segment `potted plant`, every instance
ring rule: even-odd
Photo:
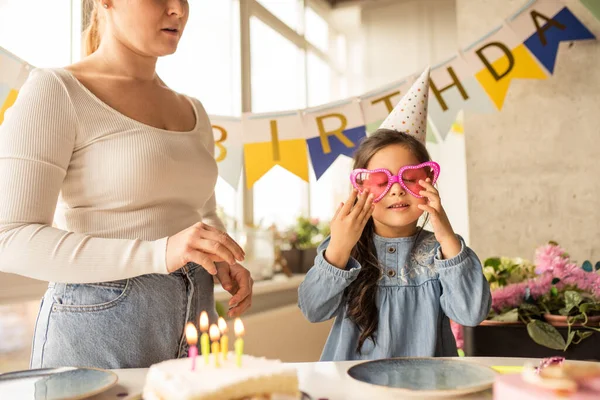
[[[286,260],[289,267],[294,273],[306,273],[313,265],[317,247],[330,233],[329,224],[319,220],[318,218],[313,218],[299,217],[295,225],[287,230],[283,235],[283,243],[281,251],[282,255]]]
[[[524,261],[498,258],[488,259],[484,264],[484,272],[492,290],[492,309],[487,319],[478,327],[464,329],[465,353],[470,355],[547,357],[553,355],[558,351],[564,352],[569,358],[600,359],[600,335],[594,335],[600,328],[600,276],[599,271],[586,265],[582,267],[571,261],[568,254],[556,243],[551,243],[536,250],[535,265]],[[590,341],[582,342],[589,337],[595,337]]]

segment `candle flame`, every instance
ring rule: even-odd
[[[198,336],[197,330],[196,329],[193,323],[189,322],[188,322],[186,326],[186,337],[188,345],[193,346],[197,344]]]
[[[213,323],[210,327],[209,334],[211,341],[214,342],[219,341],[220,337],[220,332],[218,326],[214,324]]]
[[[227,333],[228,329],[227,323],[223,317],[219,317],[218,322],[218,326],[221,333],[222,334],[223,334]]]
[[[241,319],[237,318],[236,318],[234,323],[234,327],[235,335],[238,336],[243,336],[245,332],[243,323],[242,323]]]
[[[199,325],[202,332],[207,332],[209,328],[209,320],[208,315],[206,311],[202,311],[200,317]]]

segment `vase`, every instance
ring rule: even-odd
[[[568,327],[567,316],[550,314],[551,313],[545,313],[544,318],[548,323],[556,327]],[[586,325],[581,324],[584,321],[578,321],[571,326],[573,327],[580,327],[584,326],[593,327],[598,327],[600,324],[600,316],[592,316],[588,318]]]

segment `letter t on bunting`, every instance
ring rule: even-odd
[[[560,41],[571,41],[595,39],[594,35],[580,22],[562,2],[555,0],[544,0],[542,1],[530,1],[513,16],[508,18],[507,22],[517,36],[537,58],[552,75],[554,69]]]
[[[359,102],[357,99],[353,99],[305,110],[304,119],[308,146],[312,163],[316,178],[319,179],[340,155],[352,156],[358,144],[366,135],[366,131]]]
[[[280,166],[308,182],[308,153],[305,139],[303,135],[303,122],[299,111],[289,111],[259,114],[245,113],[242,120],[244,147],[244,153],[247,187],[249,188],[272,168],[276,165]]]

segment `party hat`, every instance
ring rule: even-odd
[[[407,133],[417,138],[421,142],[425,144],[427,127],[427,109],[429,85],[429,75],[430,69],[428,66],[420,77],[415,81],[411,87],[381,125],[380,128],[385,129],[389,129]]]

